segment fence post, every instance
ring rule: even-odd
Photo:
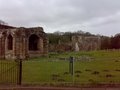
[[[73,86],[75,81],[74,78],[74,58],[72,57],[70,57],[69,62],[69,72],[72,76],[73,84]]]
[[[70,57],[69,64],[69,73],[72,75],[74,75],[74,58],[72,57]]]
[[[18,85],[21,85],[22,83],[22,61],[23,60],[19,59],[19,78]]]

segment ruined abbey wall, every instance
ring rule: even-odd
[[[72,39],[72,45],[74,50],[77,51],[86,51],[95,50],[99,50],[101,46],[101,41],[100,37],[94,36],[73,36]]]
[[[101,38],[97,36],[87,36],[75,35],[77,36],[72,36],[71,41],[69,42],[61,42],[60,44],[60,42],[57,44],[49,44],[49,51],[52,52],[59,52],[74,51],[87,51],[100,50],[101,48]]]
[[[38,27],[34,28],[4,28],[0,29],[0,58],[3,59],[26,59],[30,57],[46,56],[48,52],[48,41],[47,36],[43,30],[43,28],[41,27]]]

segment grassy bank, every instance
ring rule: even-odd
[[[23,83],[37,84],[53,83],[55,84],[63,82],[64,83],[72,83],[89,84],[99,84],[109,83],[107,84],[114,83],[120,83],[120,51],[118,50],[112,50],[110,51],[100,51],[82,52],[76,52],[58,53],[49,53],[49,56],[47,57],[34,58],[23,62]],[[73,77],[70,73],[69,75],[69,61],[62,60],[58,60],[58,59],[63,58],[70,58],[68,57],[72,56],[76,58],[80,58],[83,56],[88,58],[89,59],[90,57],[90,60],[81,60],[75,61],[74,68],[74,75]]]

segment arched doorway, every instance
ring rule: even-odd
[[[7,38],[8,42],[7,40],[8,50],[12,50],[13,48],[13,39],[12,35],[9,35]]]
[[[36,35],[34,34],[30,36],[29,39],[29,50],[33,51],[37,51],[38,49],[38,43],[39,37]]]

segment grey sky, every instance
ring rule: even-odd
[[[81,30],[90,32],[95,34],[112,35],[113,35],[120,32],[120,0],[0,0],[0,19],[7,22],[11,25],[18,26],[30,27],[37,26],[42,26],[45,30],[46,32],[63,31],[74,31]]]

